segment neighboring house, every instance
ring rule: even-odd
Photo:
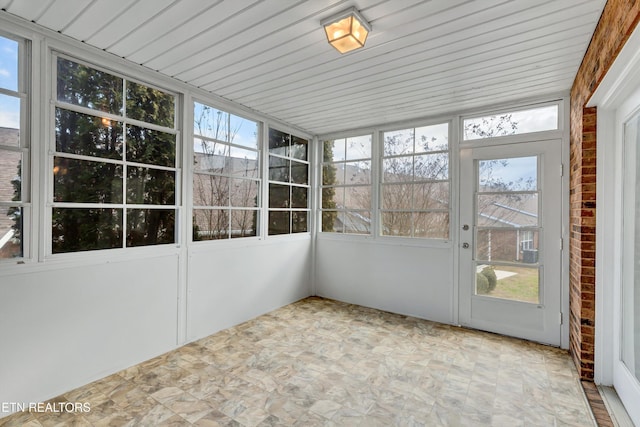
[[[528,194],[516,194],[495,196],[479,206],[477,219],[478,233],[477,258],[489,261],[509,261],[531,263],[537,263],[538,234],[535,229],[539,226],[538,221],[538,198]]]
[[[17,167],[14,152],[6,150],[0,150],[0,200],[5,201],[9,201],[13,198],[14,190],[12,181],[17,178]],[[7,208],[0,208],[0,250],[2,254],[1,258],[15,256],[11,254],[16,251],[20,251],[19,244],[13,241],[14,229],[13,231],[14,220],[11,216],[7,215]],[[19,129],[0,127],[0,146],[19,146]]]

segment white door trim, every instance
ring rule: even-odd
[[[625,115],[634,107],[627,101],[631,98],[640,99],[640,30],[636,28],[586,106],[597,107],[597,154],[596,201],[597,212],[596,223],[596,299],[595,354],[594,379],[597,384],[612,385],[621,379],[620,370],[614,367],[620,362],[620,319],[622,272],[622,248],[621,244],[623,211],[624,145],[623,136],[620,128],[621,114]],[[640,420],[640,406],[626,404],[627,413],[635,420]],[[617,390],[624,403],[625,387]]]

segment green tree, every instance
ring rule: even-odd
[[[55,207],[52,213],[52,240],[54,253],[122,247],[126,235],[127,246],[134,246],[174,242],[175,208],[158,209],[158,207],[175,204],[175,173],[154,166],[175,167],[175,135],[132,125],[125,126],[122,122],[104,117],[89,115],[58,107],[55,116],[56,152],[65,153],[54,158],[54,202],[101,204],[97,207],[93,206]],[[173,128],[175,98],[165,93],[65,59],[59,57],[57,65],[57,94],[60,101],[116,115],[123,115],[123,101],[126,101],[127,116],[135,119]],[[126,215],[127,221],[124,225],[125,213],[122,208],[109,206],[122,203],[155,205],[154,209],[127,209]],[[127,161],[149,166],[124,166],[107,160],[122,160],[126,154]],[[91,160],[76,159],[65,154],[88,156]],[[125,181],[127,190],[123,197]]]
[[[327,187],[322,189],[322,232],[334,232],[335,222],[337,218],[337,213],[335,210],[337,207],[335,200],[335,188],[331,187]],[[324,164],[322,172],[322,187],[334,185],[337,183],[336,172],[336,168],[333,164],[327,163],[333,161],[333,145],[331,141],[325,141],[323,145],[323,162]]]

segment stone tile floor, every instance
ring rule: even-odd
[[[0,420],[0,426],[290,426],[595,426],[573,365],[567,352],[542,345],[483,332],[469,330],[314,297],[305,299],[74,390],[56,398],[51,402],[90,402],[91,411],[83,414],[19,413]]]

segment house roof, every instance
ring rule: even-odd
[[[315,134],[351,129],[447,113],[569,91],[606,0],[482,0],[239,0],[227,1],[193,0],[0,0],[1,13],[14,15],[210,92]],[[373,27],[364,49],[341,55],[328,44],[320,24],[322,20],[351,6],[356,6]]]

